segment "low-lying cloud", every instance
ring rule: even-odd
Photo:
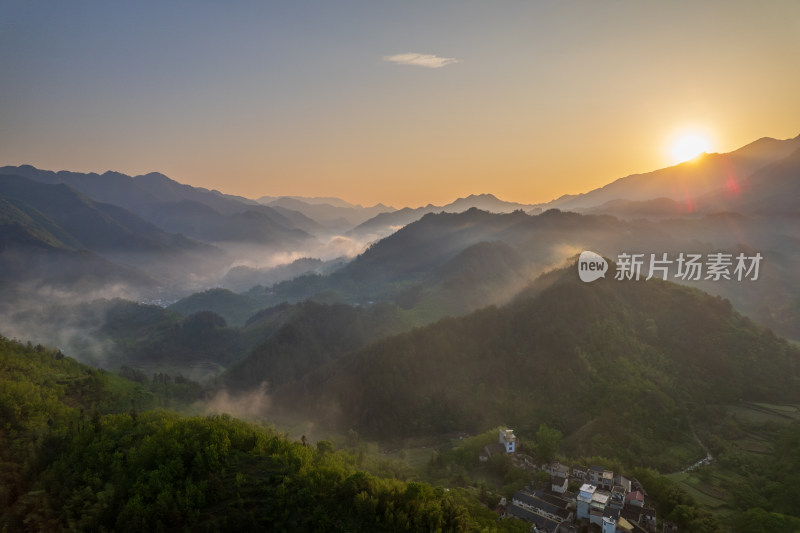
[[[432,54],[410,53],[383,56],[384,61],[405,65],[418,66],[429,68],[440,68],[460,61],[454,58],[440,57]]]
[[[266,391],[266,383],[263,383],[258,389],[245,394],[231,395],[228,391],[224,389],[217,392],[214,397],[201,404],[204,411],[209,414],[229,414],[238,418],[255,421],[265,419],[271,403],[270,397]]]

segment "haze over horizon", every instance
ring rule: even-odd
[[[674,165],[675,146],[691,135],[702,137],[702,151],[730,152],[761,137],[792,138],[798,134],[800,72],[794,68],[800,36],[800,4],[791,1],[646,4],[634,3],[483,4],[475,2],[405,3],[244,3],[233,6],[143,2],[132,5],[37,3],[11,1],[0,6],[0,66],[5,74],[0,106],[0,165],[30,164],[43,169],[101,173],[109,169],[132,175],[160,172],[179,182],[244,196],[333,196],[364,205],[382,203],[398,207],[448,203],[471,194],[491,193],[506,201],[541,204],[564,194],[583,193],[624,176]]]

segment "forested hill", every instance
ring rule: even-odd
[[[380,440],[453,431],[479,431],[504,423],[532,435],[543,422],[564,432],[567,450],[582,455],[603,455],[670,470],[700,451],[692,435],[690,421],[702,418],[703,406],[748,400],[797,401],[800,396],[800,352],[782,339],[734,311],[728,301],[685,287],[662,281],[617,281],[605,278],[592,283],[580,283],[574,267],[549,277],[556,280],[547,288],[530,291],[503,308],[491,307],[460,318],[449,318],[420,329],[381,341],[308,376],[300,384],[277,391],[272,398],[292,410],[305,408],[309,417],[356,429]]]
[[[142,386],[80,364],[58,352],[41,346],[26,345],[0,337],[0,531],[479,531],[527,531],[524,522],[502,521],[463,491],[434,488],[427,484],[373,476],[360,469],[362,459],[334,450],[326,440],[311,445],[291,441],[272,430],[223,416],[185,418],[165,411],[141,411],[153,403],[154,395]]]

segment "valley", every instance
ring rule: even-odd
[[[795,469],[800,406],[800,246],[796,234],[798,183],[797,139],[757,141],[734,152],[615,181],[602,189],[536,206],[502,201],[491,195],[472,195],[437,208],[395,209],[382,204],[367,208],[332,198],[268,197],[253,200],[180,184],[158,173],[139,176],[43,171],[30,166],[0,168],[0,309],[3,464],[1,527],[119,529],[191,524],[205,530],[282,524],[290,530],[324,522],[358,529],[379,511],[378,530],[417,529],[524,531],[525,521],[498,518],[520,491],[549,487],[554,462],[579,470],[597,464],[640,481],[659,524],[674,523],[686,531],[750,531],[754,523],[798,527],[798,502],[780,492]],[[763,256],[758,279],[626,279],[614,276],[620,253]],[[577,256],[588,249],[609,263],[605,277],[584,283],[578,276]],[[502,428],[513,428],[521,446],[518,455],[481,458]],[[708,179],[696,189],[688,211],[671,190],[700,173]],[[719,189],[722,168],[735,168],[742,198]],[[263,498],[278,498],[292,512],[257,510]],[[570,493],[580,492],[579,478],[569,478]],[[341,500],[355,502],[351,511],[339,509]]]

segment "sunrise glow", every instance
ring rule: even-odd
[[[707,153],[711,151],[711,143],[709,139],[706,135],[698,133],[681,134],[670,146],[670,156],[673,164],[677,164],[691,160],[703,153]]]

